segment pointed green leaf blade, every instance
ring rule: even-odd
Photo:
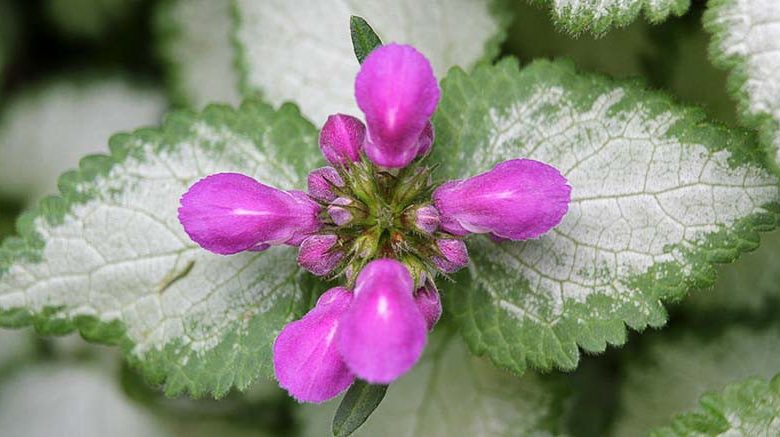
[[[477,235],[467,240],[472,264],[442,291],[446,309],[452,313],[473,352],[488,355],[497,364],[521,373],[527,367],[572,369],[578,364],[579,346],[590,352],[602,352],[608,344],[624,344],[627,326],[640,330],[647,326],[663,326],[667,317],[661,301],[680,298],[691,289],[710,285],[716,276],[714,264],[732,261],[739,253],[757,248],[760,232],[772,229],[777,222],[778,180],[762,167],[750,135],[706,123],[700,111],[675,105],[668,97],[642,90],[635,82],[615,82],[603,77],[577,73],[567,62],[537,62],[521,70],[510,60],[477,69],[470,75],[454,68],[443,82],[442,102],[434,119],[437,138],[430,161],[440,163],[441,178],[463,178],[488,170],[501,161],[518,158],[538,159],[559,168],[573,187],[570,211],[559,226],[538,240],[498,243]]]
[[[112,137],[110,156],[93,156],[82,160],[79,171],[64,174],[58,182],[63,196],[48,198],[20,221],[21,238],[8,238],[0,248],[0,324],[7,326],[35,325],[40,332],[58,334],[78,329],[88,340],[121,344],[127,358],[152,381],[164,382],[168,394],[181,393],[224,395],[231,387],[245,388],[260,375],[271,376],[272,341],[283,325],[299,316],[310,300],[309,290],[318,284],[298,269],[295,250],[285,246],[263,252],[219,257],[200,248],[186,236],[176,216],[180,196],[197,180],[215,172],[241,172],[271,185],[289,189],[304,188],[307,171],[321,164],[316,148],[317,130],[302,118],[296,108],[288,104],[276,111],[264,103],[248,101],[238,110],[212,105],[202,113],[178,112],[169,116],[162,128],[142,130]]]
[[[362,17],[352,16],[350,19],[350,30],[354,53],[359,63],[363,63],[364,59],[376,48],[383,44],[381,40],[368,23]]]
[[[350,388],[339,405],[333,420],[332,429],[333,435],[337,437],[345,437],[349,436],[359,428],[369,417],[379,405],[385,396],[388,386],[371,384],[358,380]]]

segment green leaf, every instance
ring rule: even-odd
[[[701,398],[701,408],[695,412],[683,414],[676,416],[671,426],[652,431],[651,436],[733,435],[738,436],[772,437],[780,434],[780,374],[769,381],[753,378],[729,385],[721,392],[709,393]]]
[[[71,78],[52,81],[24,91],[12,97],[7,103],[0,125],[0,195],[36,201],[45,195],[55,193],[57,188],[57,178],[62,172],[78,166],[78,160],[85,155],[104,150],[106,142],[113,133],[159,122],[166,106],[166,101],[160,90],[131,82],[120,76],[97,77],[95,73]]]
[[[362,64],[365,58],[376,48],[382,44],[381,40],[368,23],[362,17],[352,16],[350,19],[350,32],[354,51],[358,62]]]
[[[172,100],[178,105],[201,108],[209,103],[222,102],[237,106],[240,101],[238,71],[234,61],[234,48],[231,41],[232,17],[232,4],[230,0],[164,0],[158,5],[154,17],[154,27],[158,54],[165,66],[165,77]]]
[[[496,368],[486,360],[471,356],[459,338],[440,325],[432,334],[423,356],[414,369],[391,385],[383,402],[365,423],[354,435],[375,437],[392,436],[418,437],[458,436],[483,437],[501,435],[541,436],[560,435],[562,431],[563,406],[568,394],[559,383],[533,374],[528,374],[520,378]],[[307,405],[299,410],[304,436],[322,436],[339,404],[337,399],[323,405]]]
[[[479,61],[497,56],[510,16],[501,9],[504,0],[446,0],[437,2],[365,0],[347,3],[337,0],[310,0],[291,2],[284,0],[236,0],[237,29],[235,33],[242,79],[242,89],[245,95],[260,94],[273,105],[292,100],[300,106],[302,113],[318,126],[332,113],[359,113],[354,97],[354,81],[360,65],[355,61],[348,25],[351,16],[360,16],[369,21],[383,41],[412,44],[428,57],[437,75],[444,75],[451,66],[458,65],[469,68]]]
[[[681,298],[690,289],[711,285],[716,275],[714,264],[728,262],[759,245],[758,231],[772,230],[777,222],[778,181],[761,166],[748,133],[707,124],[699,110],[678,106],[663,95],[642,90],[636,82],[616,82],[600,76],[580,74],[567,62],[537,62],[519,72],[514,60],[479,68],[471,75],[454,68],[443,82],[442,100],[434,120],[437,138],[431,161],[439,163],[442,178],[463,178],[488,170],[500,161],[527,157],[549,163],[562,171],[573,188],[570,210],[559,226],[537,241],[495,243],[481,236],[468,240],[472,264],[449,286],[442,285],[445,308],[452,313],[473,353],[488,355],[496,364],[522,373],[527,367],[574,369],[578,363],[579,346],[590,352],[602,352],[608,344],[620,345],[626,341],[626,324],[635,329],[663,326],[667,317],[661,301]]]
[[[533,3],[545,4],[552,9],[553,16],[560,28],[575,35],[585,32],[602,35],[612,27],[622,27],[634,21],[643,10],[646,19],[652,23],[658,23],[666,19],[670,15],[680,16],[686,12],[690,5],[690,0],[603,0],[599,1],[587,0],[528,0]]]
[[[727,383],[753,376],[770,379],[780,368],[780,356],[777,352],[780,341],[780,326],[775,324],[764,328],[728,327],[720,332],[708,325],[707,331],[700,334],[690,330],[666,332],[651,336],[641,354],[631,357],[624,367],[624,378],[620,391],[619,409],[613,428],[613,434],[618,437],[624,436],[647,435],[653,428],[665,425],[674,414],[695,408],[699,398],[708,391],[721,390]]]
[[[776,172],[780,170],[780,79],[776,73],[780,67],[780,8],[777,2],[770,0],[713,0],[708,3],[708,9],[704,17],[704,26],[713,36],[710,54],[716,65],[731,70],[729,81],[729,90],[738,102],[740,116],[746,125],[760,130],[762,142],[767,150],[768,160]]]
[[[385,396],[388,386],[370,384],[358,379],[348,390],[340,404],[333,419],[332,430],[334,436],[339,437],[347,437],[357,430],[369,417],[379,405]]]
[[[243,389],[260,375],[271,375],[272,342],[282,326],[300,315],[310,301],[309,290],[320,285],[298,269],[295,250],[285,247],[227,257],[210,254],[188,239],[177,218],[178,199],[193,182],[215,172],[241,172],[271,185],[288,189],[304,187],[307,171],[321,164],[316,148],[317,130],[302,118],[295,107],[287,104],[277,111],[264,103],[248,101],[238,110],[212,105],[200,114],[179,111],[169,116],[162,128],[141,130],[112,137],[109,156],[91,156],[81,161],[80,171],[63,174],[58,183],[63,196],[46,198],[37,209],[19,219],[20,238],[7,239],[0,249],[0,325],[11,326],[34,324],[40,332],[58,334],[78,329],[88,340],[121,344],[127,358],[152,381],[165,382],[167,394],[188,391],[197,396],[210,392],[220,397],[232,387]]]

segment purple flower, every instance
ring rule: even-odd
[[[490,233],[498,237],[514,240],[523,240],[538,237],[548,231],[559,223],[567,211],[570,200],[571,187],[557,169],[541,162],[525,159],[517,159],[500,163],[488,172],[466,179],[447,182],[435,190],[433,196],[435,205],[441,215],[443,229],[455,235],[465,235],[469,233]]]
[[[432,330],[440,318],[442,311],[442,305],[439,293],[435,286],[431,281],[427,281],[425,285],[415,291],[414,298],[418,308],[424,317],[429,331]]]
[[[468,251],[464,241],[457,239],[440,239],[435,242],[442,256],[433,257],[434,263],[438,269],[446,273],[454,273],[467,265],[469,261]]]
[[[344,256],[344,253],[333,249],[338,241],[338,236],[331,234],[314,235],[305,239],[300,246],[298,256],[298,264],[305,269],[318,276],[325,276],[331,273],[336,267]]]
[[[250,177],[234,173],[220,173],[206,177],[195,184],[182,196],[178,217],[189,237],[204,248],[215,253],[227,255],[247,250],[266,248],[270,245],[283,244],[298,245],[308,235],[318,231],[320,224],[317,217],[321,207],[304,193],[296,191],[283,191],[260,183]]]
[[[348,115],[339,114],[329,116],[321,131],[319,142],[320,148],[323,154],[330,164],[336,166],[343,166],[360,160],[360,150],[361,152],[365,139],[365,127],[359,119]]]
[[[308,195],[321,202],[332,202],[337,196],[332,189],[335,187],[344,187],[344,182],[336,170],[331,167],[324,167],[313,170],[308,176],[307,181]]]
[[[356,280],[355,297],[349,309],[342,320],[337,336],[338,347],[344,360],[352,372],[368,382],[386,384],[391,382],[411,368],[419,358],[424,348],[427,337],[427,324],[424,316],[418,308],[413,295],[414,285],[412,278],[404,265],[394,259],[380,259],[371,262],[361,271]]]
[[[358,74],[355,85],[355,94],[358,105],[365,115],[368,133],[365,148],[368,158],[379,166],[393,168],[405,167],[419,154],[422,145],[425,153],[429,149],[433,138],[433,130],[421,140],[420,138],[436,108],[441,94],[430,63],[422,54],[412,47],[407,45],[389,44],[375,49],[365,60]]]
[[[571,188],[557,169],[539,162],[521,159],[507,161],[478,176],[433,186],[432,168],[419,159],[430,152],[435,137],[431,118],[439,99],[439,89],[428,60],[411,46],[393,44],[377,48],[364,61],[355,83],[356,99],[366,118],[367,128],[356,118],[338,113],[328,118],[318,138],[323,155],[334,166],[315,169],[307,176],[308,193],[278,190],[241,174],[223,173],[212,175],[194,184],[182,197],[178,217],[188,235],[205,249],[221,254],[263,250],[273,245],[299,245],[298,264],[315,275],[344,279],[346,287],[330,288],[306,315],[284,327],[273,345],[274,367],[279,384],[299,401],[320,403],[343,392],[357,377],[372,383],[388,384],[415,366],[425,346],[428,331],[434,328],[442,313],[441,297],[434,281],[438,275],[456,272],[466,266],[470,259],[463,237],[470,233],[487,233],[496,241],[536,238],[559,223],[568,209]],[[411,165],[407,170],[387,170]]]
[[[281,387],[286,389],[297,401],[319,403],[334,397],[349,387],[355,378],[339,355],[335,341],[343,316],[348,309],[352,300],[352,293],[340,286],[329,290],[321,296],[314,308],[299,320],[286,325],[274,342],[273,350],[275,375]]]

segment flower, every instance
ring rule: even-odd
[[[233,173],[214,174],[194,184],[182,197],[178,217],[189,236],[206,250],[225,255],[248,250],[264,250],[273,245],[299,245],[298,264],[315,275],[341,281],[343,286],[328,289],[306,315],[284,327],[273,344],[274,370],[280,385],[301,402],[322,402],[344,392],[356,378],[387,385],[411,369],[422,355],[429,330],[433,329],[442,314],[442,301],[435,282],[438,276],[453,273],[468,265],[469,255],[465,239],[471,234],[486,233],[495,241],[535,239],[558,224],[568,210],[571,190],[563,176],[552,166],[528,159],[509,160],[480,175],[433,186],[432,168],[422,162],[434,145],[434,124],[430,121],[439,100],[439,89],[428,60],[411,46],[392,44],[375,49],[365,60],[355,81],[356,102],[365,115],[366,123],[342,113],[329,117],[322,129],[318,145],[331,166],[312,170],[307,179],[308,193],[268,187],[250,177]]]
[[[301,191],[284,191],[264,185],[247,176],[234,173],[220,173],[206,177],[195,184],[180,198],[179,219],[190,238],[207,250],[220,254],[232,254],[247,250],[263,250],[271,245],[282,244],[298,245],[308,234],[316,233],[320,226],[317,216],[320,210],[320,206]]]
[[[406,167],[420,152],[427,153],[433,141],[433,129],[429,121],[435,110],[440,97],[440,91],[430,63],[423,55],[411,46],[391,44],[376,48],[365,60],[357,77],[355,85],[355,93],[358,106],[365,113],[367,129],[367,140],[365,146],[365,151],[369,159],[379,166],[393,168]],[[422,132],[430,126],[425,136]]]
[[[441,216],[441,225],[444,230],[455,235],[466,235],[470,233],[490,233],[497,237],[513,240],[523,240],[538,237],[560,223],[569,206],[571,189],[565,179],[555,167],[536,161],[525,159],[516,159],[499,163],[490,171],[468,179],[447,182],[435,190],[433,194],[434,203]]]

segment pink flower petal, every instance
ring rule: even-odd
[[[365,149],[368,158],[377,165],[385,167],[398,168],[408,165],[418,154],[420,148],[430,148],[433,136],[432,128],[428,138],[420,138],[436,108],[441,94],[430,63],[420,52],[408,45],[389,44],[377,48],[366,58],[356,79],[355,92],[358,105],[365,115],[368,133]]]
[[[319,142],[322,153],[331,165],[338,166],[346,165],[360,160],[360,150],[361,152],[365,139],[365,125],[358,119],[349,115],[339,114],[329,116],[321,131]]]
[[[335,338],[339,329],[340,320],[349,307],[353,294],[341,286],[329,290],[321,296],[315,307],[302,318],[285,326],[275,341],[273,349],[275,374],[280,386],[288,391],[292,397],[302,402],[320,403],[336,396],[350,386],[355,378],[342,360],[336,348]]]
[[[402,263],[391,259],[380,259],[368,263],[359,274],[356,282],[355,297],[350,308],[342,320],[337,340],[342,357],[352,371],[359,377],[371,383],[388,384],[411,368],[419,358],[424,348],[427,337],[427,326],[425,318],[418,308],[413,296],[414,286],[412,277]]]
[[[307,235],[318,231],[320,224],[317,217],[320,207],[303,193],[294,191],[286,192],[262,184],[247,176],[234,173],[222,173],[209,176],[194,184],[180,199],[179,219],[190,238],[207,250],[220,254],[231,254],[247,250],[255,250],[276,244],[297,244]]]
[[[558,170],[551,166],[537,161],[525,159],[515,159],[498,164],[490,171],[468,179],[448,182],[436,189],[433,196],[435,205],[440,213],[442,221],[442,229],[456,235],[464,235],[468,233],[491,233],[498,237],[514,240],[523,240],[538,237],[557,225],[566,213],[570,202],[571,188]]]

